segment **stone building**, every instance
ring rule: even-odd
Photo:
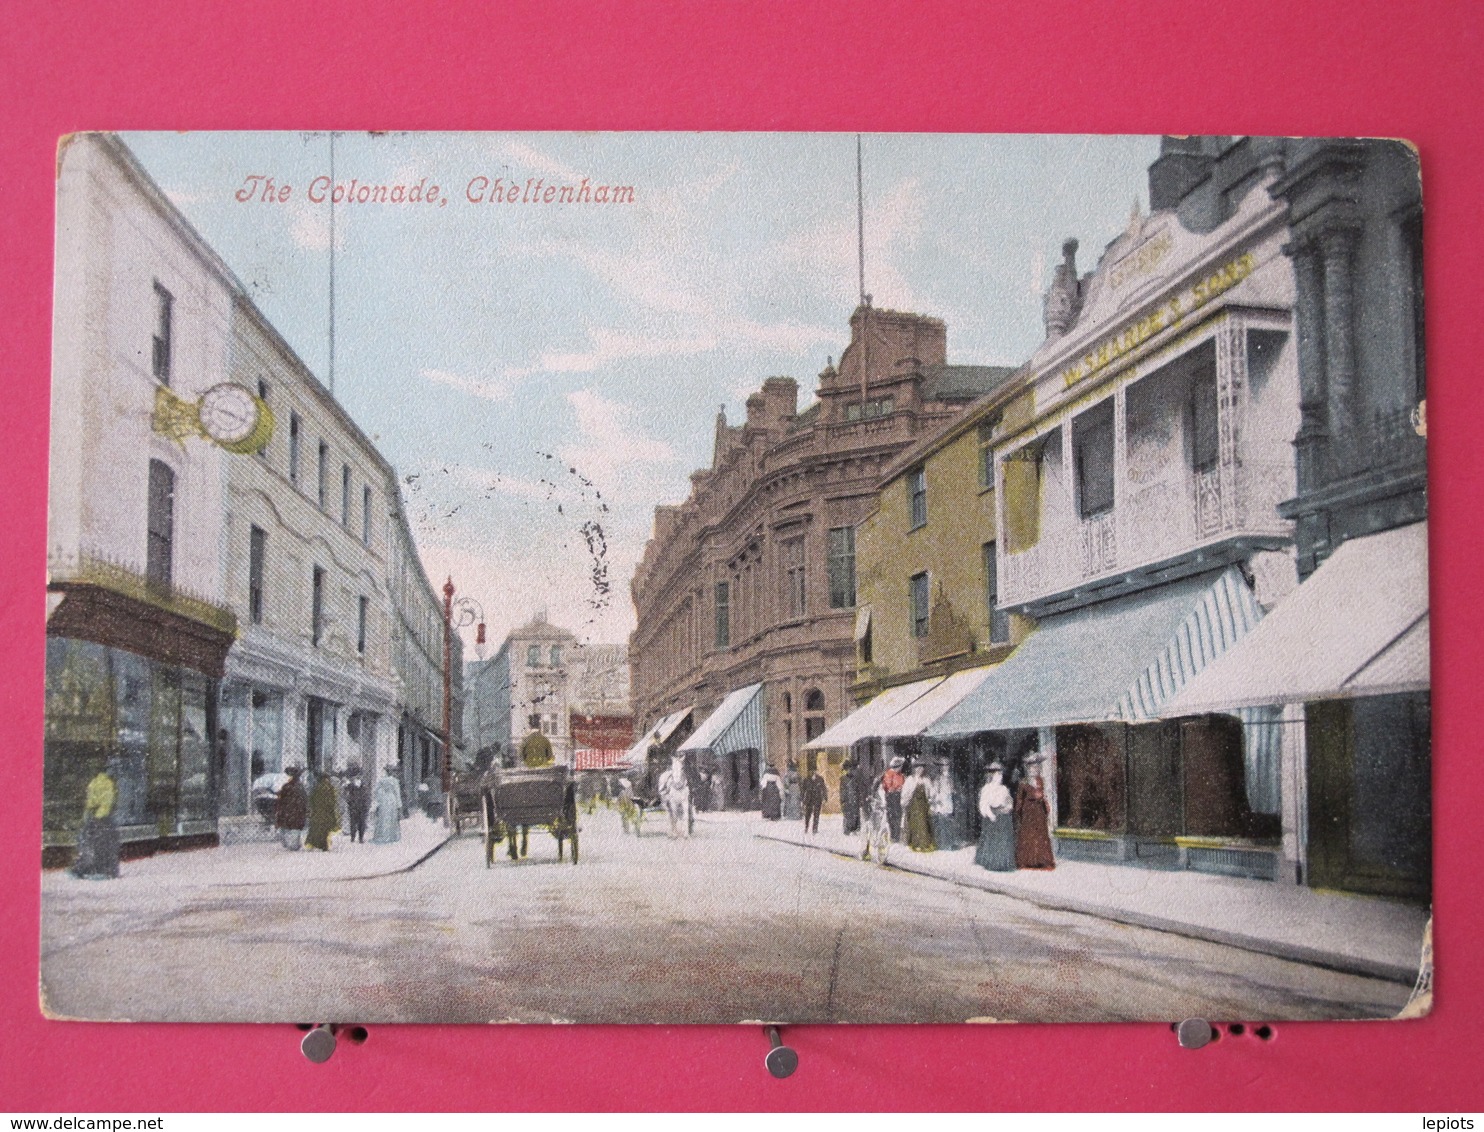
[[[656,508],[654,530],[630,585],[638,619],[629,647],[636,723],[648,744],[662,754],[700,731],[708,745],[694,750],[693,771],[712,780],[708,797],[730,807],[752,807],[764,761],[783,771],[798,761],[804,770],[816,757],[802,746],[849,710],[855,669],[857,527],[874,506],[877,478],[896,454],[952,417],[1006,374],[1000,367],[948,365],[945,323],[922,315],[875,309],[866,303],[851,316],[851,339],[837,367],[830,363],[820,376],[815,403],[800,414],[796,381],[774,376],[747,400],[746,422],[734,426],[718,415],[711,467],[692,473],[690,495],[682,504]],[[838,759],[823,761],[833,807],[837,796]],[[710,720],[725,701],[729,720]]]
[[[581,642],[573,634],[549,623],[542,611],[527,624],[509,634],[493,657],[467,665],[463,714],[465,745],[473,761],[513,764],[520,740],[534,728],[550,737],[558,761],[585,770],[608,764],[611,756],[629,746],[633,727],[626,645]]]
[[[1297,483],[1278,511],[1294,523],[1300,588],[1178,700],[1180,711],[1210,710],[1224,704],[1280,705],[1286,719],[1299,721],[1304,773],[1285,779],[1302,832],[1296,864],[1301,879],[1315,885],[1428,901],[1431,891],[1430,611],[1428,577],[1421,196],[1417,156],[1404,142],[1315,138],[1282,142],[1284,165],[1271,193],[1288,208],[1289,254],[1295,272],[1301,421],[1296,435]],[[1219,138],[1181,142],[1178,159],[1194,179],[1218,179],[1241,145]]]
[[[71,858],[87,782],[114,759],[118,794],[115,814],[127,852],[215,842],[217,691],[238,626],[223,589],[223,497],[227,463],[252,458],[231,454],[196,430],[176,428],[175,406],[189,405],[229,379],[235,290],[230,271],[170,205],[123,145],[108,135],[78,134],[63,141],[58,177],[49,514],[43,863],[60,864]]]
[[[254,835],[282,768],[297,764],[316,774],[359,763],[371,778],[400,755],[399,722],[442,697],[442,615],[401,514],[394,470],[258,310],[231,271],[158,189],[121,141],[112,135],[82,134],[69,139],[63,154],[59,194],[49,578],[45,861],[65,859],[81,814],[82,787],[110,759],[117,761],[120,824],[133,852]],[[412,664],[403,643],[411,628],[426,664]]]

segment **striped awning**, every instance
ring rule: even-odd
[[[728,695],[717,708],[678,748],[682,751],[711,750],[719,755],[747,749],[763,750],[762,683],[755,683],[735,690]]]
[[[618,769],[627,765],[626,758],[627,752],[622,749],[577,748],[574,752],[574,769],[578,771]]]
[[[640,765],[647,761],[649,751],[652,746],[663,744],[693,712],[693,706],[688,706],[664,717],[652,728],[643,735],[624,755],[624,762],[629,765]]]
[[[928,737],[944,738],[981,732],[1108,721],[1145,722],[1162,714],[1166,701],[1258,624],[1263,613],[1237,567],[1228,567],[1048,618],[951,711],[925,730]]]

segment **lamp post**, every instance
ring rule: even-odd
[[[476,644],[482,646],[485,641],[485,626],[482,608],[478,602],[465,596],[454,600],[455,588],[450,575],[443,588],[444,599],[444,642],[442,735],[444,747],[441,771],[441,782],[444,795],[445,825],[452,825],[452,787],[453,783],[452,750],[452,643],[454,631],[477,622]]]

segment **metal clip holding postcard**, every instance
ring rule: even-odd
[[[791,1076],[798,1068],[798,1055],[796,1051],[782,1042],[779,1026],[770,1026],[765,1029],[771,1048],[765,1056],[765,1064],[770,1074],[776,1078],[782,1079]]]

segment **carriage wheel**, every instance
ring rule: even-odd
[[[490,868],[493,860],[495,840],[494,836],[495,824],[492,799],[486,791],[481,796],[481,820],[484,842],[486,869]]]
[[[575,866],[578,862],[579,851],[578,844],[578,816],[574,788],[569,786],[564,809],[564,817],[571,842],[571,861]]]

